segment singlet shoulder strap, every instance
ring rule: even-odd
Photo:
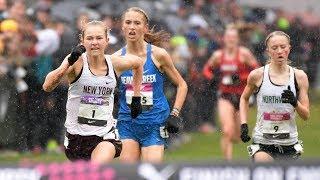
[[[89,69],[89,66],[87,57],[86,53],[83,53],[82,55],[83,65],[83,69],[84,73],[87,73]]]
[[[269,75],[269,64],[268,64],[264,66],[263,77],[261,86],[264,82],[270,82]]]
[[[123,47],[121,51],[121,56],[124,56],[126,53],[126,47]]]
[[[291,72],[290,75],[291,77],[291,73],[293,77],[293,79],[294,84],[296,91],[296,93],[299,94],[299,86],[298,85],[296,76],[295,71],[296,68],[292,67],[290,67],[290,72],[292,70],[292,73]]]
[[[147,59],[151,59],[152,53],[152,45],[148,43],[147,46]]]
[[[240,51],[240,47],[237,48],[236,58],[236,62],[239,63],[240,63],[240,53],[241,55]]]
[[[290,82],[294,82],[295,74],[294,76],[295,72],[294,74],[294,68],[290,66],[289,69],[290,69],[289,73],[290,71]]]
[[[108,70],[107,71],[106,76],[111,75],[113,71],[113,68],[111,60],[111,56],[109,55],[105,55],[105,60],[107,67]]]
[[[220,64],[222,64],[225,60],[225,52],[222,48],[221,53],[220,60]]]
[[[265,65],[264,67],[263,65],[263,74],[262,81],[260,85],[256,91],[255,90],[255,94],[259,93],[260,90],[262,86],[265,82],[267,79],[264,78],[268,76],[268,69],[266,72],[266,67],[269,65]]]

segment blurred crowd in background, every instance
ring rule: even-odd
[[[155,26],[155,30],[163,29],[171,33],[171,40],[161,45],[170,52],[175,65],[187,82],[189,91],[182,114],[185,121],[185,132],[199,131],[205,133],[212,133],[219,128],[215,120],[216,85],[219,80],[218,75],[212,80],[207,80],[201,73],[204,65],[214,50],[221,47],[224,28],[228,23],[235,23],[239,30],[242,44],[252,50],[262,66],[268,58],[265,53],[264,38],[270,32],[276,30],[282,30],[290,35],[292,48],[290,57],[293,65],[306,71],[309,77],[311,89],[317,88],[317,74],[320,51],[319,39],[320,35],[320,19],[310,11],[300,14],[289,13],[279,9],[241,6],[236,0],[193,0],[187,1],[177,0],[141,1],[129,0],[92,0],[88,1],[72,0],[34,0],[30,1],[18,0],[0,0],[0,150],[7,149],[16,150],[20,152],[42,152],[51,147],[58,147],[63,144],[64,132],[65,111],[68,83],[66,82],[61,85],[52,93],[45,93],[42,89],[42,84],[47,73],[59,66],[63,59],[79,41],[79,33],[82,25],[91,20],[103,20],[110,29],[108,55],[121,48],[124,43],[121,33],[120,15],[127,7],[138,6],[144,9],[151,18],[150,26]],[[168,82],[165,89],[169,101],[173,99],[175,88]]]

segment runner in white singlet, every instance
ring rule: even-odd
[[[260,162],[271,161],[275,159],[297,159],[303,151],[302,145],[298,138],[298,134],[295,119],[296,111],[303,120],[307,120],[310,117],[308,91],[309,85],[307,75],[302,71],[288,65],[288,58],[290,51],[290,37],[285,33],[281,31],[274,31],[268,35],[265,41],[266,46],[266,50],[270,58],[269,63],[263,67],[253,70],[249,75],[246,86],[240,100],[241,137],[243,142],[247,142],[251,139],[248,133],[248,127],[247,123],[249,104],[249,98],[252,93],[257,92],[257,117],[256,125],[253,131],[253,144],[248,146],[248,150],[254,161]]]
[[[101,164],[110,162],[114,158],[119,156],[122,149],[122,145],[116,127],[116,121],[113,117],[114,95],[114,90],[117,84],[117,75],[127,70],[132,69],[134,75],[132,80],[133,92],[133,96],[131,104],[131,115],[136,116],[141,112],[140,93],[140,87],[142,80],[143,66],[141,58],[130,54],[121,57],[106,55],[104,53],[108,45],[108,30],[102,21],[90,21],[83,29],[80,35],[81,46],[79,45],[72,50],[71,54],[67,56],[59,67],[48,74],[43,85],[44,91],[51,92],[60,82],[66,75],[69,82],[68,99],[66,108],[67,112],[67,116],[65,126],[67,130],[65,141],[65,151],[67,158],[73,161],[81,159],[86,160],[91,160],[95,163]]]

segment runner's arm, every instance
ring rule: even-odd
[[[296,108],[295,108],[300,117],[304,120],[308,120],[310,116],[309,105],[309,99],[308,94],[309,84],[307,75],[301,70],[297,70],[296,73],[297,81],[299,89],[299,94],[297,98],[297,104]]]

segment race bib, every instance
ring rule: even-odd
[[[107,133],[107,134],[103,136],[103,139],[107,140],[105,139],[111,139],[120,140],[120,135],[119,137],[118,129],[113,129],[112,131]]]
[[[160,134],[161,137],[164,138],[169,138],[169,134],[165,126],[161,126],[159,130]]]
[[[263,112],[263,133],[272,134],[276,134],[289,133],[290,128],[289,123],[290,117],[290,113],[269,113],[265,112],[264,114]]]
[[[80,97],[80,101],[78,117],[82,117],[87,119],[98,120],[109,120],[112,112],[107,110],[110,105],[109,98],[109,97],[102,96],[98,96],[86,95],[87,96],[82,96]]]
[[[153,88],[152,84],[143,84],[142,83],[140,92],[141,94],[141,104],[144,106],[152,107],[153,105]],[[130,85],[131,86],[127,86],[126,93],[126,100],[127,104],[131,104],[132,101],[132,97],[134,93],[133,90],[132,86]]]
[[[230,75],[225,75],[224,77],[223,75],[222,82],[221,80],[222,84],[227,85],[232,85],[233,81],[232,80],[232,76]]]

